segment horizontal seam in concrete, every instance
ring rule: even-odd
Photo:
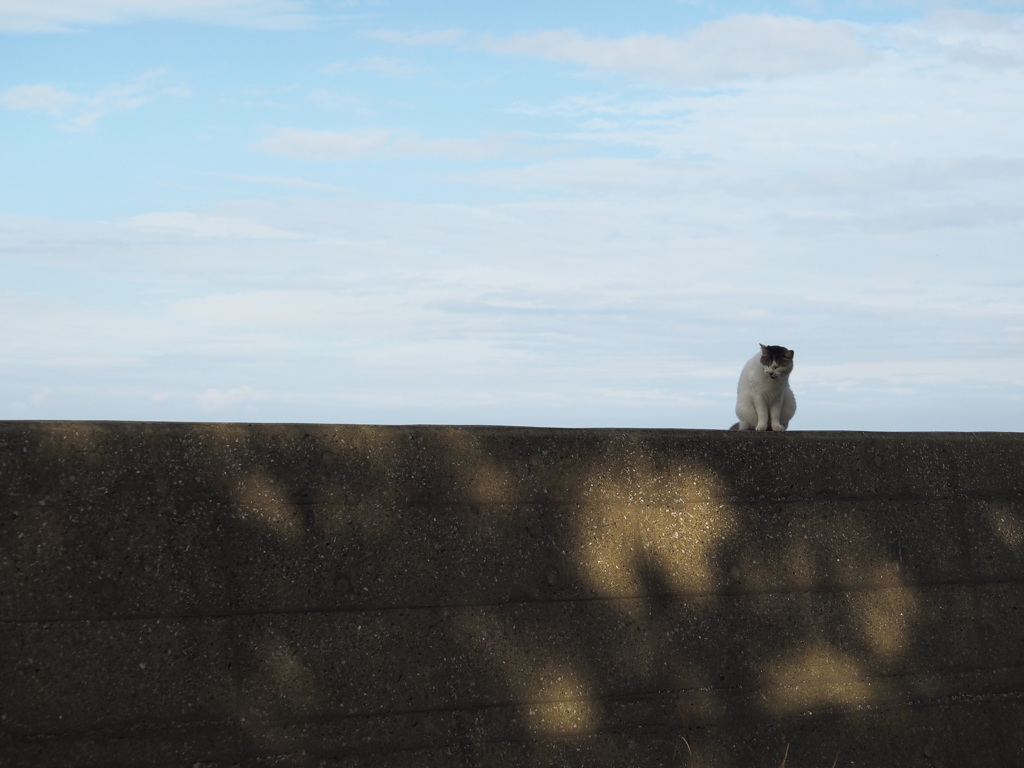
[[[903,582],[883,584],[821,585],[763,588],[728,587],[717,590],[686,592],[652,592],[636,595],[596,596],[568,596],[563,598],[506,600],[489,602],[465,603],[452,602],[392,605],[386,604],[373,604],[357,606],[303,606],[284,608],[166,613],[139,612],[104,616],[0,618],[0,625],[90,623],[107,623],[164,620],[175,621],[244,618],[271,616],[342,614],[451,610],[516,606],[535,606],[606,602],[610,603],[637,602],[670,598],[689,599],[754,597],[767,595],[808,594],[825,594],[830,595],[850,593],[879,592],[894,589],[939,589],[955,587],[976,587],[1024,584],[1024,577],[997,578],[991,577]]]
[[[755,695],[759,689],[732,686],[728,687],[656,688],[633,692],[586,697],[538,699],[401,710],[379,710],[310,717],[291,717],[245,718],[251,723],[281,727],[326,726],[354,721],[445,715],[458,715],[516,710],[599,701],[612,704],[641,704],[654,701],[677,702],[681,693],[725,692],[739,697]],[[862,703],[852,707],[823,705],[811,711],[782,714],[768,713],[729,718],[730,725],[825,715],[846,716],[852,711],[865,713],[880,712],[907,707],[926,707],[973,704],[982,701],[1024,701],[1024,690],[946,693],[932,698],[905,699],[879,703]],[[238,719],[177,720],[168,718],[137,723],[109,723],[92,728],[28,734],[0,733],[0,742],[29,744],[49,741],[76,740],[91,735],[121,740],[125,733],[157,733],[170,730],[185,731],[221,730],[226,726],[237,729]],[[1024,664],[1005,667],[962,667],[936,672],[866,677],[863,681],[874,682],[920,677],[953,677],[976,673],[1024,673]],[[358,747],[335,751],[346,754],[407,751],[415,751],[424,747],[397,748],[382,745],[378,748]],[[585,730],[581,734],[652,728],[650,724],[637,723],[633,725]],[[690,727],[698,728],[719,725],[716,721],[701,719]],[[502,743],[516,739],[491,739],[478,743]],[[665,729],[675,729],[678,723],[664,723]],[[456,744],[461,742],[456,738],[443,744]],[[548,739],[567,738],[549,734]]]

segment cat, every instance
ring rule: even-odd
[[[788,380],[793,367],[794,351],[781,346],[768,346],[761,344],[761,352],[746,363],[741,373],[737,389],[736,414],[740,421],[732,426],[730,430],[785,431],[796,410],[796,402]]]

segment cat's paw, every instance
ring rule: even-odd
[[[772,425],[772,431],[782,432],[786,431],[787,427],[782,425]]]
[[[758,424],[754,427],[756,431],[767,431],[768,429],[768,425],[766,424]]]

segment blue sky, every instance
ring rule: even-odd
[[[761,342],[795,348],[796,429],[1021,431],[1024,417],[1024,2],[523,2],[508,4],[382,0],[0,0],[0,324],[0,418],[480,424],[718,428],[731,425],[738,371]]]

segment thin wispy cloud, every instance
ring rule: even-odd
[[[96,130],[98,122],[112,114],[133,111],[164,97],[180,98],[189,96],[189,89],[184,86],[161,86],[159,82],[165,79],[165,70],[155,70],[143,74],[125,83],[112,84],[92,93],[75,93],[52,83],[44,83],[16,86],[0,92],[0,105],[10,110],[29,112],[41,112],[58,119],[57,127],[64,131],[79,133],[90,133]]]
[[[920,22],[889,27],[879,31],[879,38],[891,44],[908,50],[916,49],[921,53],[953,63],[995,70],[1024,67],[1024,21],[1013,16],[995,15],[963,10],[956,11],[947,9]]]
[[[300,29],[311,25],[315,18],[309,11],[309,3],[302,0],[5,0],[0,6],[0,30],[21,33],[43,33],[66,32],[99,25],[127,24],[138,21],[175,20],[215,25],[267,29]]]
[[[0,103],[8,109],[20,111],[37,111],[46,113],[58,118],[68,110],[81,103],[82,99],[51,83],[41,83],[30,85],[16,86],[0,93]]]
[[[840,22],[821,22],[804,19],[772,16],[739,16],[708,23],[689,33],[678,36],[643,34],[614,39],[593,38],[574,31],[550,31],[501,39],[488,37],[478,42],[485,51],[532,57],[578,65],[589,70],[623,75],[667,86],[701,86],[753,79],[769,79],[863,65],[873,60],[876,54],[864,44],[856,25]]]

